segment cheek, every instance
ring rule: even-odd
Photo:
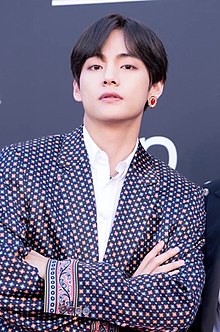
[[[89,75],[81,75],[80,82],[80,86],[81,94],[85,99],[88,96],[92,95],[96,90],[97,92],[97,86],[96,82],[93,77],[92,77]]]
[[[92,102],[93,99],[94,101],[95,95],[95,91],[94,87],[87,85],[86,87],[82,87],[81,89],[81,93],[82,101],[85,101]]]
[[[147,101],[148,97],[147,89],[139,89],[139,91],[137,91],[137,94],[133,96],[133,105],[137,107],[136,108],[142,111],[144,108]]]
[[[138,103],[142,103],[142,102],[147,100],[148,98],[148,89],[145,85],[141,85],[141,81],[140,84],[139,84],[137,89],[137,86],[133,93],[131,97],[132,97],[135,104],[135,102]]]

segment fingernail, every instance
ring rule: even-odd
[[[179,252],[180,251],[179,247],[175,247],[172,249],[176,252]]]

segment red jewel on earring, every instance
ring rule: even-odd
[[[157,101],[156,97],[152,96],[151,96],[148,101],[149,107],[153,108],[154,107],[156,106],[157,102]]]

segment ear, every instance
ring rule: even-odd
[[[151,86],[148,92],[148,99],[151,96],[153,96],[157,98],[157,99],[162,95],[164,87],[164,83],[161,81],[160,81],[156,83]]]
[[[73,96],[76,101],[81,102],[82,100],[79,86],[75,79],[74,78],[73,85]]]

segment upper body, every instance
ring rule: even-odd
[[[208,189],[208,194],[206,197],[207,221],[206,232],[206,244],[204,250],[205,258],[205,262],[206,280],[205,285],[202,296],[202,302],[200,307],[195,321],[189,331],[196,332],[216,332],[220,331],[219,324],[220,319],[219,310],[219,301],[220,279],[220,207],[220,180],[216,180],[205,184],[205,189]]]
[[[29,330],[49,331],[58,329],[62,331],[116,331],[117,326],[145,331],[185,331],[195,316],[204,282],[202,252],[205,211],[202,191],[163,163],[146,154],[143,148],[139,146],[128,168],[112,220],[111,229],[103,261],[99,257],[99,242],[97,229],[95,188],[87,149],[82,136],[82,128],[73,133],[37,140],[7,149],[1,155],[1,254],[1,313],[4,317],[4,325],[22,331],[21,326],[27,326]],[[83,33],[72,52],[71,64],[74,77],[73,86],[74,99],[82,103],[84,111],[84,124],[94,144],[107,155],[109,166],[109,176],[114,175],[120,162],[129,157],[135,149],[144,110],[148,105],[154,106],[162,93],[166,77],[167,63],[166,52],[160,40],[150,29],[135,21],[118,15],[109,15],[97,21]],[[43,315],[43,302],[46,311]],[[180,253],[175,252],[177,246]]]
[[[0,193],[1,197],[1,285],[0,304],[5,326],[10,327],[14,331],[25,331],[22,326],[34,331],[51,331],[59,326],[60,331],[68,331],[67,326],[77,331],[90,331],[93,320],[103,320],[115,324],[129,326],[134,329],[165,331],[185,330],[196,313],[204,280],[201,248],[203,244],[204,216],[202,191],[163,163],[148,155],[140,144],[128,170],[119,201],[112,229],[103,262],[99,262],[96,217],[95,197],[89,160],[82,136],[82,127],[75,132],[65,135],[58,135],[7,148],[1,155]],[[184,259],[185,265],[180,268],[178,274],[172,276],[166,273],[133,276],[142,259],[159,240],[164,240],[165,244],[163,251],[176,246],[180,248],[179,258]],[[45,293],[43,280],[39,277],[37,269],[29,266],[23,259],[30,249],[52,259],[48,268]],[[53,281],[57,287],[53,293]],[[47,280],[54,271],[53,279]],[[44,305],[47,313],[43,314]],[[79,317],[75,321],[72,316]]]

